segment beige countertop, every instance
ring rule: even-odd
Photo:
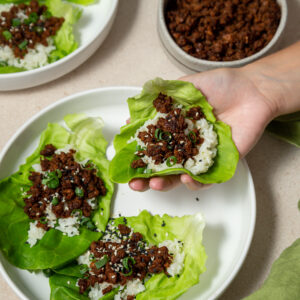
[[[57,80],[39,87],[17,92],[0,92],[0,146],[1,150],[17,129],[36,113],[48,105],[68,95],[93,88],[108,86],[140,86],[146,81],[157,76],[167,79],[175,79],[186,74],[179,66],[173,64],[166,55],[160,43],[156,29],[156,8],[157,0],[120,0],[120,5],[115,23],[110,34],[104,43],[88,61],[71,73]],[[297,208],[297,203],[300,198],[300,160],[299,149],[271,137],[265,134],[246,158],[253,176],[257,198],[257,215],[256,226],[253,241],[247,257],[239,273],[220,299],[233,300],[242,298],[254,291],[260,286],[268,274],[271,264],[287,246],[300,237],[300,213]],[[289,0],[289,21],[282,45],[286,46],[300,39],[300,0]],[[19,299],[0,275],[0,299],[11,300]]]

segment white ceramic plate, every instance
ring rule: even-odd
[[[118,1],[120,0],[98,0],[98,2],[89,6],[80,6],[83,10],[81,18],[75,25],[75,36],[79,46],[76,50],[67,56],[56,62],[40,68],[23,72],[7,74],[0,74],[0,91],[18,90],[35,86],[54,80],[66,74],[76,68],[89,58],[94,53],[104,40],[108,34],[112,26],[117,11]]]
[[[210,190],[193,192],[188,191],[183,187],[179,187],[172,191],[166,193],[151,191],[140,193],[130,190],[126,184],[117,187],[112,210],[114,216],[120,213],[128,216],[137,214],[142,209],[147,209],[153,213],[167,213],[173,215],[192,214],[201,211],[205,217],[207,226],[204,231],[204,244],[208,255],[207,266],[207,271],[202,275],[200,284],[192,288],[179,299],[189,300],[203,300],[214,299],[222,293],[232,280],[241,266],[249,248],[253,233],[256,213],[255,196],[254,188],[250,172],[245,161],[241,161],[238,166],[236,174],[229,182],[213,186]],[[139,88],[121,87],[113,87],[94,90],[71,96],[50,106],[28,121],[12,138],[3,151],[0,162],[0,178],[4,178],[17,170],[19,166],[25,159],[37,146],[40,134],[45,128],[48,122],[62,122],[63,116],[69,113],[84,112],[93,116],[101,116],[105,121],[104,135],[110,143],[107,153],[110,159],[114,153],[112,145],[112,139],[129,116],[126,99],[141,92]],[[13,267],[1,255],[0,260],[2,264],[1,270],[3,275],[15,291],[22,299],[39,300],[49,300],[50,290],[48,284],[48,279],[41,274],[35,274]]]

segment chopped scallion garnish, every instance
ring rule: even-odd
[[[168,157],[168,158],[166,162],[167,166],[170,167],[174,166],[177,162],[177,158],[175,156],[172,156]]]
[[[29,41],[25,40],[19,44],[18,47],[22,50],[26,49],[28,42]]]
[[[106,264],[108,261],[108,256],[106,255],[104,255],[101,259],[96,262],[95,263],[96,268],[99,269],[106,265]]]
[[[10,40],[12,37],[12,35],[10,31],[6,30],[2,32],[2,33],[6,40]]]

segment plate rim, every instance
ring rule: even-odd
[[[216,289],[208,300],[212,300],[216,299],[223,294],[242,267],[250,248],[254,234],[256,221],[256,197],[255,188],[251,171],[250,170],[245,158],[239,160],[245,169],[246,167],[247,173],[251,197],[250,206],[250,213],[251,211],[250,221],[248,227],[248,235],[244,242],[244,246],[238,259],[227,279]],[[130,90],[134,92],[141,92],[142,88],[137,86],[110,86],[106,87],[103,87],[82,91],[57,100],[53,103],[47,106],[32,116],[22,125],[16,131],[10,138],[4,146],[0,154],[0,169],[1,167],[2,161],[8,151],[14,142],[26,129],[32,123],[49,111],[66,103],[83,96],[87,96],[94,93],[110,91]],[[9,276],[2,263],[0,258],[0,272],[8,284],[17,295],[23,300],[29,300]],[[1,257],[5,258],[1,252]]]
[[[108,14],[106,16],[104,24],[103,29],[96,34],[94,38],[89,41],[86,45],[79,46],[76,50],[64,57],[55,62],[49,64],[41,67],[30,70],[27,70],[22,72],[8,73],[0,74],[0,81],[3,80],[8,79],[12,79],[16,78],[17,79],[21,78],[25,78],[32,75],[35,75],[41,72],[49,72],[54,68],[58,67],[62,64],[67,63],[67,62],[86,50],[94,41],[98,39],[98,38],[102,33],[110,21],[113,17],[115,13],[119,3],[119,0],[108,0],[112,2],[112,8]],[[79,6],[80,8],[80,5],[76,5],[75,6]],[[74,4],[71,3],[71,5],[75,5]]]

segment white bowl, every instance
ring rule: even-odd
[[[23,72],[7,74],[0,74],[0,91],[5,91],[18,90],[36,86],[51,81],[60,77],[71,71],[80,65],[90,57],[98,48],[107,36],[111,28],[116,15],[119,0],[100,0],[95,4],[88,6],[82,6],[83,10],[81,18],[75,26],[75,36],[79,46],[74,52],[56,62],[43,67]]]
[[[216,68],[227,67],[240,67],[260,58],[271,52],[271,50],[275,50],[278,46],[283,34],[286,25],[288,13],[287,4],[286,0],[277,0],[277,1],[281,8],[281,18],[280,23],[275,34],[272,39],[265,47],[255,54],[245,58],[239,60],[222,62],[224,61],[212,61],[200,59],[192,56],[188,54],[179,47],[173,39],[168,30],[165,20],[165,9],[167,4],[169,0],[159,0],[158,9],[158,23],[157,21],[158,32],[162,43],[166,49],[169,54],[176,60],[185,66],[195,71],[203,71],[212,69]]]

